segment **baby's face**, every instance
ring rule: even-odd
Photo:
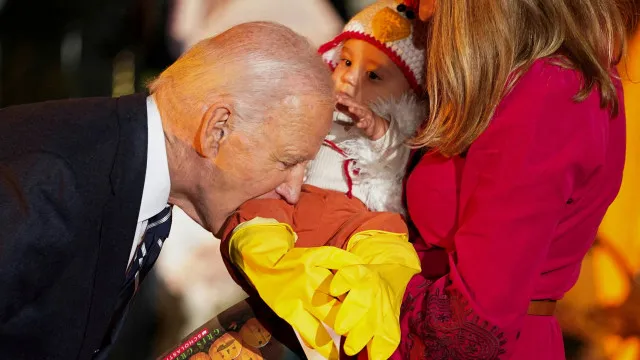
[[[359,102],[367,104],[380,98],[385,99],[397,98],[404,93],[411,90],[410,86],[402,72],[388,56],[373,45],[365,41],[356,39],[351,39],[344,42],[341,52],[340,61],[333,73],[333,77],[336,91],[349,95]]]

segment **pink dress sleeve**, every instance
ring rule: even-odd
[[[572,100],[579,88],[580,81],[574,72],[543,63],[536,63],[513,90],[500,104],[489,127],[473,144],[468,152],[460,178],[457,222],[449,257],[450,273],[434,281],[418,276],[411,280],[403,305],[401,320],[403,340],[393,359],[503,359],[511,356],[530,301],[534,299],[534,288],[558,226],[579,183],[586,181],[602,161],[605,125],[598,126],[598,121],[603,119],[597,100],[577,103]]]

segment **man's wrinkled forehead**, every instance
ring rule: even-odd
[[[308,114],[313,111],[322,111],[333,107],[335,101],[333,97],[334,93],[330,93],[331,96],[321,96],[317,94],[294,94],[285,96],[281,105],[289,111],[296,113],[300,115]]]
[[[285,117],[287,121],[296,127],[317,127],[324,128],[326,124],[330,123],[331,119],[331,115],[335,106],[335,100],[331,97],[326,97],[303,95],[288,95],[282,102],[282,106],[275,111],[280,113],[274,117],[279,118]]]
[[[268,126],[268,131],[274,131],[278,133],[281,143],[286,144],[287,150],[297,150],[298,155],[305,158],[314,156],[322,141],[328,133],[330,129],[334,104],[327,99],[322,99],[318,97],[304,96],[291,96],[286,99],[288,106],[283,107],[281,113],[271,118],[274,122]]]

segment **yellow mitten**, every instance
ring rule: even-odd
[[[363,263],[357,256],[341,249],[333,247],[303,248],[294,248],[296,235],[289,225],[270,219],[257,218],[239,225],[233,232],[229,243],[231,260],[247,277],[267,305],[278,315],[294,327],[306,343],[330,359],[337,359],[339,354],[330,336],[325,329],[321,321],[332,327],[338,308],[338,301],[328,293],[332,275],[331,269],[339,269],[349,265]]]
[[[354,355],[361,351],[366,344],[369,359],[374,360],[388,359],[399,345],[401,333],[399,324],[400,308],[406,287],[411,278],[421,270],[418,256],[406,235],[373,230],[360,232],[350,238],[347,250],[361,258],[364,264],[351,265],[338,270],[335,275],[330,287],[330,293],[334,296],[346,295],[335,320],[334,330],[339,334],[347,336],[343,346],[347,355]]]

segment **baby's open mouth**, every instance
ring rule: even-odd
[[[352,117],[348,115],[344,112],[339,109],[340,107],[345,108],[344,111],[347,111],[345,107],[338,104],[336,107],[336,109],[333,114],[333,121],[339,124],[344,125],[353,125],[354,121]]]

